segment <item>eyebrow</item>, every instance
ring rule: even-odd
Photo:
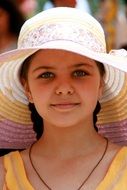
[[[69,68],[73,67],[78,68],[83,66],[87,66],[91,68],[92,68],[92,65],[85,63],[77,63],[77,64],[69,66]],[[48,69],[51,70],[49,69],[55,70],[55,68],[51,66],[40,66],[36,68],[31,72],[34,72],[41,69]]]
[[[75,64],[74,67],[76,67],[76,68],[84,66],[93,67],[92,65],[85,63],[78,63],[80,64]],[[70,65],[70,67],[71,67],[71,66]]]
[[[54,67],[48,66],[40,66],[36,68],[32,71],[34,72],[41,69],[54,69]]]

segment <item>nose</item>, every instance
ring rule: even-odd
[[[56,89],[56,94],[59,95],[72,95],[74,93],[74,89],[68,81],[62,81],[64,82],[60,82]]]

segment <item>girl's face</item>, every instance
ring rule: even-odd
[[[65,51],[57,50],[41,50],[36,53],[31,62],[29,67],[28,74],[28,78],[24,85],[26,93],[28,97],[30,102],[34,104],[38,112],[45,122],[52,125],[62,127],[72,126],[83,123],[87,123],[87,121],[93,121],[93,112],[100,97],[102,93],[103,85],[103,80],[100,75],[98,67],[95,61],[83,56],[69,52]]]

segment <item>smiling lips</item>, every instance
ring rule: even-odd
[[[80,105],[80,103],[57,103],[55,104],[51,104],[51,107],[55,108],[57,110],[67,110],[72,109]]]

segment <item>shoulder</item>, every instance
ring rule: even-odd
[[[15,152],[11,152],[1,157],[0,158],[0,190],[4,188],[3,187],[7,180],[8,182],[10,179],[11,178],[7,177],[7,175],[6,175],[8,172],[12,174],[14,170],[15,167],[17,167],[19,161],[20,155],[19,157],[19,152],[17,151],[13,151]],[[11,180],[13,180],[12,178]],[[6,180],[5,178],[6,177]]]
[[[106,159],[105,160],[105,165],[107,164],[107,166],[105,166],[105,174],[104,177],[99,186],[97,189],[100,190],[108,188],[109,190],[112,186],[114,190],[115,189],[119,189],[126,190],[127,188],[127,154],[127,147],[122,147],[115,145],[114,145],[110,143],[109,146]]]
[[[126,163],[126,167],[127,165],[127,147],[125,145],[123,148],[122,146],[116,156],[118,159],[118,160]]]
[[[121,167],[121,164],[125,164],[124,165],[127,170],[127,146],[122,146],[115,144],[109,142],[108,150],[107,153],[106,160],[108,160],[109,167],[110,166],[114,165],[113,166],[114,168],[119,167]]]
[[[124,159],[125,160],[127,160],[127,146],[123,146],[116,145],[112,146],[114,148],[112,149],[115,154],[115,158],[117,158],[117,160],[121,160],[120,161]]]
[[[111,166],[116,170],[120,170],[122,168],[127,171],[127,146],[123,146],[111,145],[109,149],[111,150],[109,150],[110,154],[108,154],[112,157],[110,157],[112,161],[112,162]]]
[[[5,172],[4,167],[4,157],[0,157],[0,189],[3,189],[4,179]]]

